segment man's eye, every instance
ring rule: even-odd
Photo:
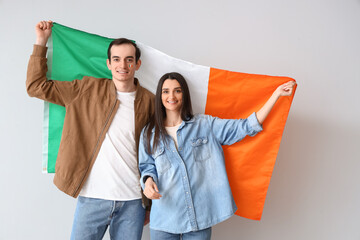
[[[133,61],[133,59],[127,59],[128,64],[129,63],[132,63]]]

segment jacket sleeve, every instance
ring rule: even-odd
[[[145,127],[142,131],[140,138],[139,147],[139,168],[141,176],[140,179],[140,183],[143,189],[145,189],[145,187],[144,178],[148,176],[152,177],[157,186],[158,184],[158,180],[156,168],[155,163],[155,161],[151,154],[147,153],[146,148],[146,141],[144,141],[144,137]]]
[[[81,80],[67,81],[63,81],[47,80],[46,74],[48,69],[47,64],[46,51],[47,53],[47,47],[40,46],[38,45],[34,45],[34,48],[28,64],[26,84],[26,88],[29,96],[38,98],[58,105],[65,106],[78,96],[81,88]]]
[[[259,123],[256,117],[256,113],[252,113],[247,119],[222,119],[214,117],[208,115],[206,116],[212,132],[215,136],[221,145],[230,145],[235,143],[241,140],[248,135],[251,136],[255,136],[258,132],[262,131],[262,127]]]

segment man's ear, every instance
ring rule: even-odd
[[[136,70],[138,70],[140,68],[141,64],[141,60],[139,59],[136,64]]]
[[[106,60],[108,61],[106,61],[108,69],[111,70],[111,64],[109,59]]]

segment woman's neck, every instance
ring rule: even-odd
[[[180,112],[167,111],[166,113],[166,117],[164,123],[165,127],[171,127],[179,125],[182,121],[181,117]]]

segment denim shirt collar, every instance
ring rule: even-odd
[[[194,117],[192,118],[191,119],[186,121],[182,121],[181,126],[180,124],[179,129],[182,129],[185,125],[186,124],[190,124],[194,123],[195,119]]]
[[[180,124],[179,129],[181,129],[186,125],[184,124],[189,124],[194,123],[195,119],[195,117],[191,118],[191,119],[186,121],[182,121],[181,126]],[[155,126],[152,130],[152,132],[153,134],[155,130]]]

